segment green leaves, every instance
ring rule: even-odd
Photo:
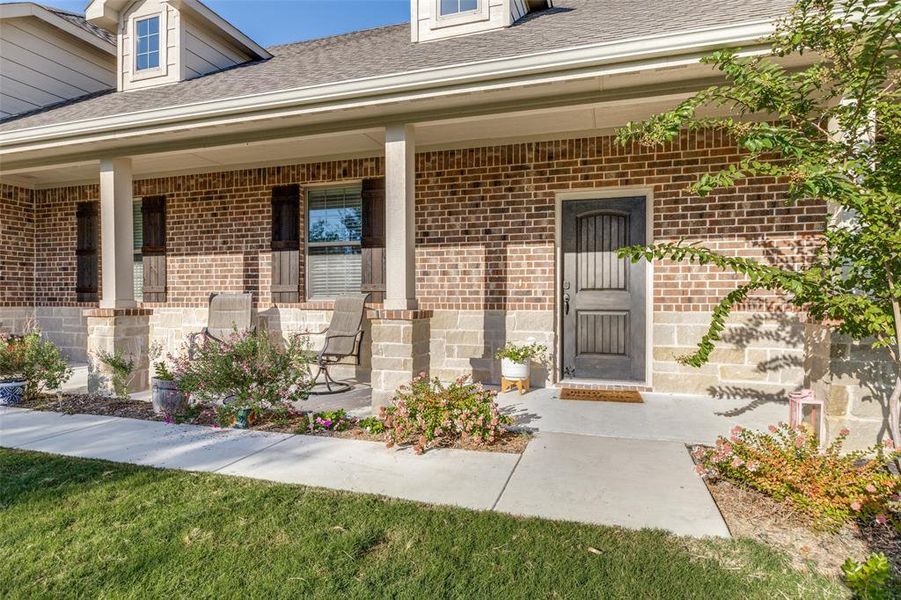
[[[789,303],[858,340],[870,340],[874,347],[888,348],[896,360],[901,360],[901,326],[894,317],[901,297],[901,110],[899,57],[901,53],[901,2],[800,0],[770,39],[771,51],[768,56],[744,57],[735,49],[721,50],[702,60],[720,70],[727,83],[702,90],[672,110],[620,129],[617,138],[620,143],[656,146],[673,140],[685,130],[712,129],[728,134],[743,152],[741,159],[700,175],[688,191],[702,197],[758,177],[769,177],[787,185],[786,202],[814,199],[830,204],[833,215],[824,225],[823,246],[812,259],[792,265],[776,265],[753,259],[722,256],[700,246],[681,242],[623,249],[620,254],[632,260],[666,260],[711,265],[743,275],[743,281],[716,305],[708,331],[693,355],[684,358],[686,364],[703,365],[721,335],[729,313],[759,289],[779,293]],[[811,66],[789,68],[783,58],[792,54],[814,55],[820,58]],[[697,116],[703,114],[729,113],[722,117]]]

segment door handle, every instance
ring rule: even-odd
[[[570,296],[568,293],[564,293],[563,298],[564,310],[564,314],[568,316],[570,309]]]

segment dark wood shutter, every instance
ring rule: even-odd
[[[143,224],[143,244],[141,250],[143,265],[143,302],[167,302],[166,237],[166,200],[165,196],[142,197],[141,205]]]
[[[300,189],[298,184],[274,187],[272,191],[272,237],[271,246],[272,278],[271,289],[273,302],[278,303],[300,302],[299,285],[299,256],[300,240],[299,231]]]
[[[363,179],[362,190],[362,236],[361,240],[362,258],[362,277],[361,292],[371,294],[370,301],[379,303],[384,301],[386,288],[385,279],[386,258],[385,209],[385,178]]]
[[[76,226],[77,230],[76,249],[76,294],[78,302],[96,302],[98,298],[98,239],[99,229],[98,202],[85,202],[77,204],[76,211]]]

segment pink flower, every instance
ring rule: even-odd
[[[797,448],[801,448],[804,444],[806,440],[805,436],[801,435],[799,435],[795,440],[794,444]]]
[[[860,511],[862,507],[861,503],[857,501],[855,501],[851,503],[850,508],[855,511]]]
[[[874,484],[871,483],[866,486],[866,491],[872,494],[873,494],[877,493],[877,489]]]
[[[776,426],[772,425],[771,424],[768,428],[768,429],[771,433],[775,433],[778,431]]]
[[[744,431],[743,427],[739,425],[735,425],[731,430],[731,435],[736,436],[740,434]]]
[[[843,428],[839,431],[839,435],[844,437],[845,436],[849,435],[850,432],[848,428]]]
[[[875,518],[876,523],[883,525],[887,524],[887,519],[886,515],[882,514],[878,514]]]
[[[737,456],[732,459],[731,464],[732,468],[738,468],[744,465],[744,461],[739,457]]]
[[[887,438],[884,442],[884,446],[889,449],[893,449],[895,447],[894,444],[893,440]]]
[[[759,469],[759,464],[755,461],[748,461],[746,464],[747,469],[751,472],[755,472]]]

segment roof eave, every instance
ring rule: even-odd
[[[406,92],[426,92],[439,89],[444,93],[450,88],[512,78],[588,69],[595,66],[611,69],[619,63],[635,63],[640,61],[705,53],[717,48],[758,43],[773,31],[773,21],[766,20],[675,34],[668,34],[562,49],[548,52],[441,67],[348,81],[195,103],[184,105],[23,129],[0,133],[0,148],[12,152],[18,147],[89,136],[126,127],[133,129],[170,126],[174,128],[181,122],[223,118],[253,111],[255,115],[327,102],[347,102],[372,96]]]

